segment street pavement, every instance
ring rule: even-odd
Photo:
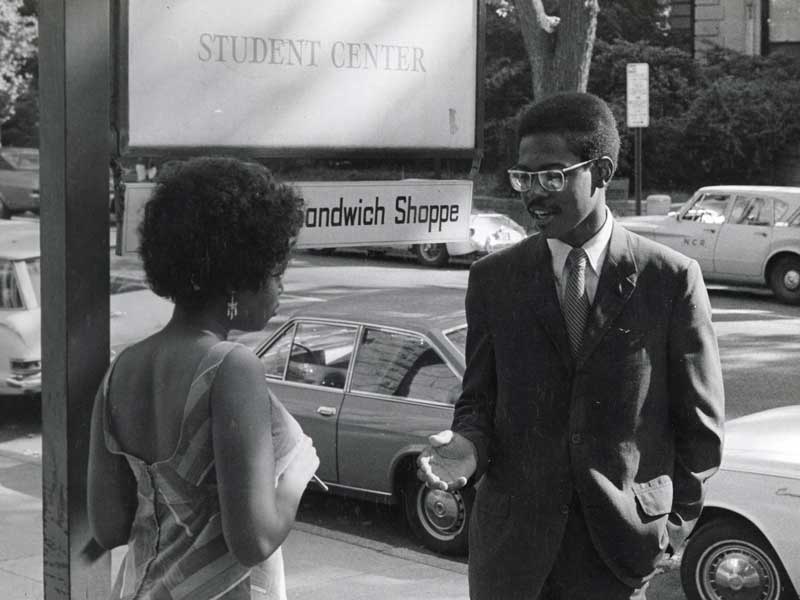
[[[368,599],[405,600],[418,597],[433,600],[463,599],[467,597],[466,565],[461,563],[307,524],[298,522],[283,546],[286,569],[287,593],[292,600],[311,600]],[[42,521],[40,439],[34,441],[27,437],[0,444],[0,597],[4,600],[39,600],[43,598]],[[117,549],[112,554],[112,574],[118,568],[124,549]]]
[[[298,521],[283,547],[289,600],[374,600],[405,600],[417,598],[428,600],[463,600],[468,597],[466,564],[456,561]],[[0,443],[0,600],[39,600],[43,599],[41,468],[41,436],[27,436]],[[663,571],[653,580],[648,596],[651,600],[683,600],[676,565],[665,563]],[[117,549],[112,554],[112,574],[118,568],[124,549]]]

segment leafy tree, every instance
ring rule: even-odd
[[[0,124],[4,123],[14,114],[16,101],[29,87],[33,77],[30,71],[30,59],[35,56],[38,31],[37,20],[31,15],[23,14],[24,6],[22,0],[4,0],[0,4]]]

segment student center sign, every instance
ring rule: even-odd
[[[483,3],[476,0],[302,0],[176,0],[130,0],[122,11],[118,117],[122,154],[179,156],[220,153],[260,157],[407,157],[474,158],[480,154],[481,111],[478,90]],[[456,241],[467,239],[473,183],[467,179],[342,182],[290,182],[302,192],[308,208],[299,246],[356,245],[360,243]],[[132,221],[125,231],[134,231],[137,212],[149,193],[147,185],[132,185],[126,207]],[[128,250],[136,243],[130,238],[125,244]]]

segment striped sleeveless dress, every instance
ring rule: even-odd
[[[286,600],[282,557],[280,548],[262,564],[250,569],[240,565],[229,550],[223,535],[215,472],[211,432],[209,397],[217,369],[225,357],[238,344],[222,341],[211,348],[198,367],[190,388],[184,409],[178,445],[172,456],[165,460],[149,464],[122,450],[115,437],[106,400],[111,366],[103,382],[103,406],[105,443],[110,452],[124,456],[135,476],[138,492],[138,506],[131,529],[127,552],[120,567],[111,597],[115,600],[213,600]]]

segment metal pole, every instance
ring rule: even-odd
[[[635,201],[636,215],[642,215],[642,131],[643,127],[635,127]]]
[[[90,536],[86,507],[86,474],[90,418],[94,396],[109,360],[109,217],[108,197],[109,141],[110,3],[106,0],[49,0],[39,3],[41,172],[42,330],[43,382],[42,405],[43,553],[44,599],[108,598],[110,584],[110,555],[103,552]]]

